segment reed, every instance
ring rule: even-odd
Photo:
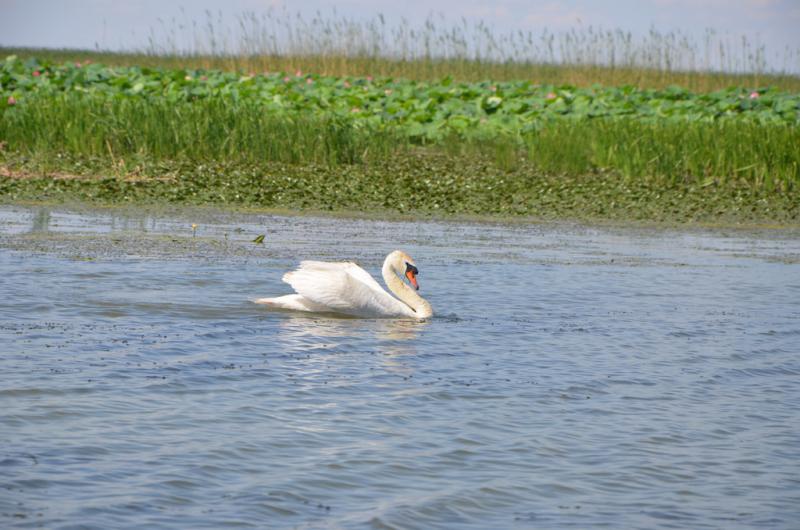
[[[99,94],[86,95],[70,92],[53,95],[28,97],[0,119],[0,136],[7,152],[20,153],[47,163],[58,164],[61,157],[102,160],[126,173],[139,165],[177,160],[196,165],[223,162],[235,165],[254,165],[276,162],[307,166],[318,165],[333,167],[391,162],[421,148],[414,145],[414,137],[399,129],[333,115],[293,112],[280,115],[263,112],[257,101],[221,97],[176,102],[163,98],[122,98]],[[790,124],[757,122],[751,120],[693,121],[641,120],[630,118],[584,120],[554,120],[530,132],[495,133],[487,138],[450,136],[423,148],[455,158],[468,157],[490,160],[494,166],[510,172],[529,166],[545,174],[581,175],[607,173],[621,179],[658,185],[681,182],[701,185],[730,182],[768,190],[796,189],[800,184],[800,128]]]
[[[783,124],[762,124],[745,121],[646,122],[630,119],[614,119],[591,122],[557,122],[525,138],[528,160],[544,171],[565,173],[575,175],[600,170],[611,170],[628,182],[638,180],[656,185],[681,182],[705,185],[731,181],[769,190],[800,187],[800,127]]]
[[[355,20],[335,14],[306,17],[284,10],[268,10],[262,13],[244,13],[231,23],[208,12],[206,21],[180,20],[161,21],[151,32],[147,42],[131,52],[1,49],[0,53],[43,57],[58,61],[89,59],[115,65],[160,66],[170,68],[213,68],[251,72],[299,71],[338,76],[382,76],[426,80],[451,76],[459,81],[531,79],[539,84],[587,86],[595,83],[659,88],[675,84],[697,91],[709,91],[732,86],[773,86],[788,90],[800,90],[800,49],[787,48],[776,54],[743,36],[722,34],[710,29],[700,38],[676,31],[664,32],[653,29],[639,37],[623,30],[581,26],[566,32],[534,31],[499,32],[483,22],[451,22],[440,15],[430,17],[418,27],[404,21],[392,24],[380,15],[370,20]]]
[[[387,157],[398,143],[390,132],[379,134],[332,115],[317,116],[299,113],[289,116],[277,116],[263,112],[257,101],[209,98],[193,102],[176,103],[164,98],[145,99],[108,97],[101,95],[88,96],[64,93],[45,97],[33,97],[4,116],[0,123],[0,136],[10,148],[45,157],[60,153],[91,158],[102,157],[118,162],[134,164],[138,159],[157,160],[183,159],[199,162],[217,160],[246,163],[258,161],[332,165],[363,162],[375,157]]]

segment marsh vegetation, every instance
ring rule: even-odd
[[[81,199],[199,201],[269,207],[500,214],[695,219],[731,218],[796,221],[800,189],[800,82],[787,72],[794,54],[787,49],[783,71],[767,71],[766,51],[741,40],[741,48],[726,48],[711,31],[702,46],[681,35],[652,32],[643,40],[590,28],[561,35],[495,35],[484,25],[442,29],[431,20],[422,28],[390,27],[381,19],[365,24],[344,19],[283,20],[273,15],[241,17],[238,43],[221,34],[211,16],[202,40],[195,25],[187,42],[186,25],[173,29],[172,38],[154,36],[138,55],[40,51],[34,58],[25,50],[0,62],[0,156],[5,177],[0,188],[6,197],[74,196]],[[71,175],[80,179],[38,179],[47,175]]]

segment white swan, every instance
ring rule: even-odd
[[[311,312],[330,312],[362,317],[400,317],[422,319],[432,316],[433,312],[430,304],[415,292],[420,288],[416,279],[418,271],[412,258],[403,252],[396,250],[387,255],[382,268],[382,274],[384,281],[396,298],[387,293],[368,272],[352,262],[335,262],[303,261],[297,270],[284,274],[282,280],[292,286],[297,294],[255,300],[254,302],[277,308]],[[406,276],[413,289],[399,278],[400,273]]]

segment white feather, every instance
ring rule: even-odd
[[[290,310],[317,312],[333,312],[362,317],[397,317],[426,318],[432,315],[431,305],[399,279],[400,270],[405,271],[406,265],[414,262],[404,253],[395,250],[386,257],[382,271],[384,280],[394,294],[401,299],[395,298],[380,286],[376,280],[364,269],[352,262],[335,262],[303,261],[296,270],[284,274],[282,280],[290,285],[298,294],[254,300],[257,303]]]
[[[263,298],[254,300],[254,303],[266,305],[277,308],[298,311],[325,312],[328,308],[305,298],[298,294],[294,294],[273,298]]]
[[[363,269],[357,265],[349,262],[334,263],[303,261],[297,270],[287,273],[283,277],[283,281],[289,284],[299,295],[331,311],[365,317],[392,315],[400,315],[413,316],[413,311],[404,304],[390,295]]]

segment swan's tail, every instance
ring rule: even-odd
[[[275,308],[299,311],[308,311],[319,312],[331,310],[298,294],[294,294],[271,298],[262,298],[253,300],[254,303],[264,305]]]

